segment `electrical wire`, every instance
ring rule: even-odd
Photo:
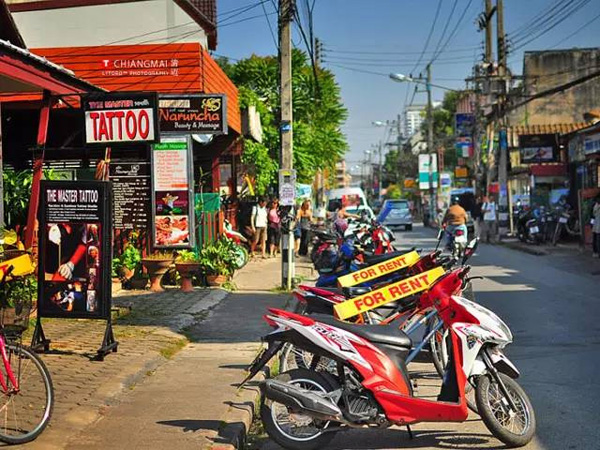
[[[442,33],[439,38],[435,48],[433,52],[433,58],[435,58],[435,56],[439,49],[448,29],[449,25],[450,24],[455,11],[456,7],[458,3],[458,0],[454,0],[454,2],[452,8],[444,26]]]
[[[560,11],[551,19],[550,19],[544,24],[537,26],[528,34],[513,42],[514,47],[512,51],[522,48],[546,34],[562,23],[590,2],[592,0],[579,0],[576,4],[574,0],[570,0],[566,6],[571,8],[567,10],[564,9]]]
[[[268,25],[271,36],[272,37],[275,48],[279,48],[278,42],[275,36],[275,34],[269,18],[267,14],[267,12],[266,8],[264,4],[266,2],[261,2],[261,6],[266,20]]]
[[[599,14],[595,16],[590,20],[583,25],[579,27],[576,30],[553,45],[548,48],[552,49],[557,47],[579,33],[600,18],[600,14]]]
[[[448,38],[438,53],[434,55],[430,62],[431,65],[445,50],[449,44],[456,34],[470,7],[473,1],[474,0],[469,0],[457,22],[454,27]]]
[[[228,21],[245,13],[260,6],[264,7],[264,3],[270,0],[260,0],[260,1],[241,7],[236,8],[223,13],[220,16],[221,16],[220,20],[217,20],[217,25],[221,24],[224,22]],[[228,17],[223,18],[224,15]],[[218,17],[219,18],[219,14]]]
[[[220,26],[221,28],[226,27],[237,24],[252,20],[259,18],[265,17],[265,15],[261,14],[257,14],[259,15],[256,15],[237,20],[238,21],[230,22],[226,23]],[[272,12],[267,14],[266,15],[266,16],[270,16],[278,14],[276,12]]]
[[[414,72],[422,61],[425,52],[426,52],[438,19],[441,7],[442,0],[438,0],[438,3],[432,24],[427,38],[423,49],[417,63],[414,66],[410,72]]]

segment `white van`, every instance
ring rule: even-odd
[[[348,213],[360,215],[363,211],[366,212],[369,218],[374,218],[375,216],[367,201],[366,197],[362,189],[357,187],[352,187],[350,188],[345,188],[333,189],[328,192],[328,198],[327,211],[331,213],[335,212],[339,204],[345,205]]]

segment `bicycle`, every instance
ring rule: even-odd
[[[33,286],[26,284],[33,282],[25,276],[34,272],[29,254],[22,251],[7,251],[2,255],[6,258],[0,265],[0,356],[2,360],[0,367],[0,441],[10,444],[22,444],[34,440],[44,431],[50,420],[54,403],[54,392],[50,373],[41,358],[29,347],[22,345],[22,336],[29,324],[29,319],[33,304],[32,296],[22,296],[23,292],[31,292]],[[15,271],[19,276],[11,275]]]

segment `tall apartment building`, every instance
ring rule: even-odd
[[[403,133],[404,137],[408,138],[412,136],[419,131],[421,125],[424,120],[425,115],[426,105],[422,104],[417,105],[415,104],[406,107],[403,114]]]

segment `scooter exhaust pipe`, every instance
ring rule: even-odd
[[[276,402],[284,405],[296,412],[306,414],[312,417],[323,420],[328,420],[341,421],[343,416],[341,410],[329,400],[324,398],[318,394],[281,381],[270,379],[260,384],[261,391],[265,397]]]

